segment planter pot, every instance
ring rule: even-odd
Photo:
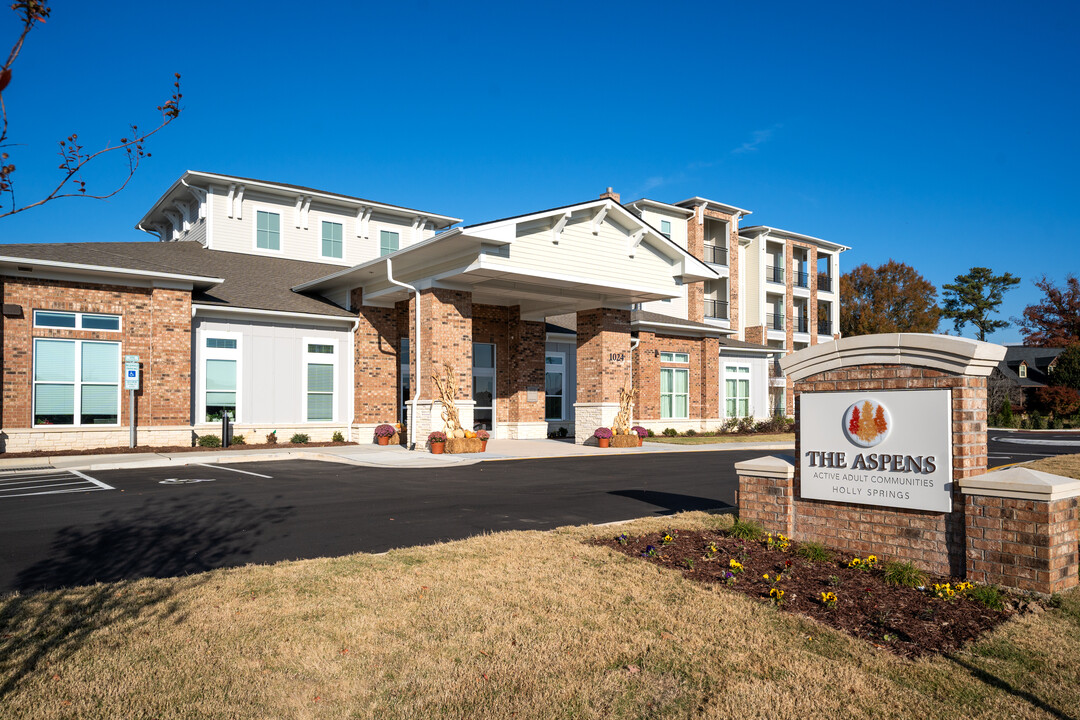
[[[390,437],[383,436],[379,436],[377,439],[380,446],[385,446],[389,445]]]
[[[481,452],[486,452],[486,448],[487,442],[486,440],[482,441],[481,442]]]
[[[638,439],[638,447],[641,447],[643,444],[643,439],[639,434]]]
[[[445,443],[431,443],[431,454],[443,454],[445,447]]]
[[[598,446],[601,448],[608,448],[610,443],[610,438],[597,438],[598,442]]]

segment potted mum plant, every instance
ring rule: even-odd
[[[486,452],[486,448],[487,442],[490,437],[489,433],[485,430],[480,430],[476,432],[476,436],[481,442],[481,452]]]
[[[613,437],[613,433],[611,429],[606,427],[599,427],[594,432],[594,437],[597,439],[599,447],[604,448],[608,448],[612,437]]]
[[[379,445],[385,446],[389,444],[390,439],[396,432],[394,426],[387,424],[380,424],[375,428],[374,433],[375,436]]]
[[[642,446],[644,438],[647,437],[648,432],[647,429],[641,426],[634,426],[630,429],[633,433],[637,434],[638,438],[638,447]]]
[[[428,439],[432,454],[443,454],[447,440],[447,435],[441,431],[434,431],[429,434]]]

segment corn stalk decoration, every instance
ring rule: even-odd
[[[619,435],[629,435],[631,431],[632,417],[633,399],[637,392],[629,382],[626,386],[620,389],[620,410],[613,422],[612,427],[614,434]]]
[[[453,368],[449,362],[443,362],[443,375],[437,372],[432,374],[431,378],[438,394],[438,399],[443,407],[441,415],[447,435],[451,437],[461,438],[466,435],[461,425],[458,410],[455,403],[457,387],[456,374]]]

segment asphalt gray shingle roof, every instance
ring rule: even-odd
[[[204,249],[198,242],[182,241],[178,242],[131,242],[12,244],[0,246],[0,256],[63,262],[157,272],[222,278],[224,282],[193,294],[193,302],[228,307],[351,317],[355,315],[319,295],[292,292],[291,287],[340,271],[343,266]]]

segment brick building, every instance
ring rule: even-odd
[[[4,451],[118,446],[126,443],[129,416],[120,378],[122,357],[137,355],[144,375],[135,410],[140,445],[188,444],[194,435],[214,432],[223,413],[234,418],[236,430],[256,440],[275,429],[281,437],[300,430],[318,441],[338,432],[366,440],[375,424],[408,420],[421,444],[429,430],[442,427],[430,374],[449,364],[455,374],[462,423],[492,430],[497,438],[535,438],[564,427],[581,442],[615,417],[620,389],[632,382],[639,392],[635,417],[645,426],[709,429],[732,417],[764,417],[791,407],[775,362],[777,356],[830,336],[838,318],[839,245],[768,227],[737,228],[747,211],[700,198],[671,205],[647,199],[624,205],[611,189],[596,200],[463,227],[457,218],[298,186],[188,171],[167,190],[137,225],[159,239],[140,242],[5,245],[0,260],[3,297],[1,435]]]

